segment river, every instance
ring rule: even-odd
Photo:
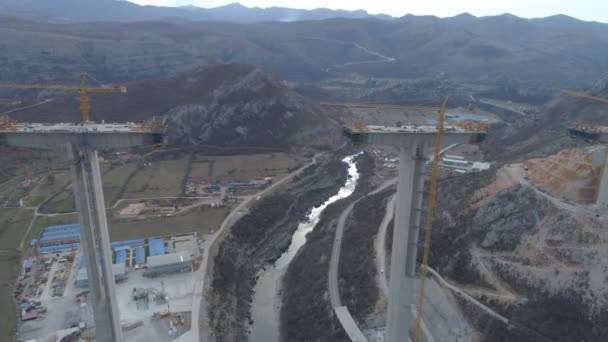
[[[249,342],[279,342],[279,317],[281,302],[279,294],[283,276],[289,264],[306,241],[306,235],[313,230],[318,223],[322,212],[329,205],[352,194],[360,177],[354,160],[357,154],[345,157],[342,161],[347,164],[348,177],[345,183],[336,194],[331,197],[321,205],[312,209],[305,220],[301,222],[293,236],[288,250],[280,256],[273,265],[265,269],[260,273],[254,289],[251,308],[251,316],[253,323],[250,327]]]

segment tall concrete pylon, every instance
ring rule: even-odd
[[[87,274],[96,327],[96,339],[101,342],[123,342],[118,306],[115,293],[114,276],[112,272],[112,258],[97,149],[124,148],[162,143],[164,139],[162,129],[136,124],[97,124],[89,122],[83,124],[15,124],[0,130],[0,144],[11,146],[63,151],[67,152],[72,175],[72,185],[79,218],[81,242],[87,261]]]
[[[424,149],[434,145],[437,129],[433,126],[405,126],[401,127],[369,126],[347,127],[343,131],[354,143],[362,144],[398,146],[400,150],[400,157],[397,196],[392,248],[389,288],[389,297],[386,336],[388,342],[399,342],[408,341],[408,337],[413,336],[414,320],[412,313],[412,307],[415,303],[415,297],[418,279],[416,275],[416,260],[421,220],[422,204],[424,189]],[[472,131],[457,127],[447,127],[443,131],[443,143],[447,144],[480,142],[485,136],[485,131]]]

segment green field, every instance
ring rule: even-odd
[[[189,177],[194,179],[198,178],[202,178],[208,181],[222,180],[241,181],[259,180],[265,177],[271,177],[276,180],[282,178],[292,170],[296,169],[302,162],[295,156],[280,152],[274,153],[225,156],[198,156],[194,162]]]
[[[0,209],[0,250],[11,249],[17,249],[33,217],[33,210],[21,209]]]
[[[176,196],[181,193],[182,182],[185,176],[188,160],[184,158],[185,159],[155,161],[151,165],[139,170],[135,176],[131,178],[123,197],[124,198],[168,197]]]
[[[41,179],[41,185],[34,189],[33,194],[40,194],[49,195],[58,191],[67,185],[71,183],[71,176],[69,170],[63,171],[58,171],[50,173]]]
[[[122,166],[111,167],[107,164],[102,164],[101,168],[103,180],[104,198],[106,206],[110,207],[115,201],[120,194],[124,184],[132,173],[137,169],[137,164],[129,164]],[[58,194],[41,208],[42,211],[46,213],[56,213],[73,212],[76,210],[73,198],[73,193],[71,188],[66,188],[65,190]]]
[[[0,209],[0,307],[3,308],[0,318],[0,340],[11,340],[15,333],[16,323],[16,311],[12,297],[12,288],[20,268],[20,255],[17,249],[30,223],[34,213],[33,210],[21,209]]]
[[[13,179],[0,184],[0,201],[13,200],[18,200],[27,195],[27,191],[19,188],[20,181],[16,179]]]
[[[13,341],[17,324],[16,310],[12,296],[12,288],[19,271],[19,253],[14,250],[12,251],[0,251],[0,306],[2,309],[0,315],[0,341]]]
[[[225,208],[197,208],[184,215],[162,218],[158,218],[151,220],[120,222],[114,220],[109,223],[110,236],[112,241],[118,241],[141,238],[179,234],[194,232],[207,233],[212,229],[217,230],[230,210]]]
[[[108,169],[103,175],[103,186],[105,202],[106,206],[108,207],[112,206],[121,194],[122,189],[125,183],[128,179],[131,174],[137,169],[137,164],[132,163],[121,166],[116,166]]]
[[[208,182],[211,181],[210,168],[211,162],[209,161],[198,161],[192,163],[192,166],[189,178],[203,179]]]
[[[43,203],[48,197],[49,196],[44,194],[40,194],[34,195],[35,194],[30,194],[29,196],[24,199],[24,206],[29,207],[35,207]]]
[[[70,189],[66,189],[61,192],[54,197],[48,202],[43,205],[40,209],[41,212],[48,213],[67,213],[76,211],[75,206],[72,190]]]

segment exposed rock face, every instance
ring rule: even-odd
[[[308,102],[301,96],[285,87],[258,69],[252,67],[236,66],[242,69],[240,77],[221,82],[211,93],[198,99],[191,99],[192,103],[176,106],[167,113],[171,143],[190,144],[207,144],[227,146],[243,145],[274,146],[291,143],[298,144],[306,144],[312,141],[314,135],[332,128],[328,120],[324,119],[319,109]],[[196,78],[192,83],[205,82],[204,77]]]
[[[532,230],[543,218],[543,213],[541,209],[545,200],[537,197],[532,189],[519,185],[507,189],[501,192],[487,204],[479,208],[473,219],[473,230],[485,234],[480,245],[485,248],[501,250],[507,249],[510,250],[515,248],[522,240],[522,236]]]

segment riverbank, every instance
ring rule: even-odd
[[[269,267],[260,272],[256,283],[252,302],[249,341],[254,342],[268,342],[280,340],[279,329],[281,298],[280,294],[283,276],[288,266],[299,250],[306,242],[306,237],[316,226],[324,210],[331,204],[352,194],[356,186],[359,176],[355,159],[359,155],[352,155],[341,159],[347,167],[348,177],[341,188],[321,205],[313,208],[299,224],[297,229],[293,235],[288,249]]]
[[[233,226],[231,233],[220,245],[212,275],[212,290],[209,296],[209,319],[213,339],[221,341],[244,341],[247,337],[252,290],[256,282],[256,277],[260,270],[275,261],[289,246],[291,238],[299,223],[313,207],[319,206],[330,196],[337,192],[346,180],[346,169],[341,161],[341,156],[330,155],[307,169],[294,179],[284,192],[261,200],[242,218]]]
[[[370,156],[363,154],[357,160],[357,166],[360,176],[356,189],[352,195],[329,206],[325,209],[317,226],[307,237],[307,243],[300,250],[289,266],[283,281],[283,304],[281,308],[281,335],[284,341],[347,341],[348,339],[335,315],[330,303],[328,291],[328,274],[329,264],[335,231],[335,225],[339,215],[348,205],[367,193],[371,187],[370,182],[373,174],[374,162]]]

